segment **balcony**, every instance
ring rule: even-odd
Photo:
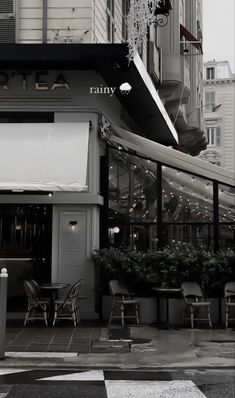
[[[183,56],[179,55],[167,55],[163,57],[162,74],[162,83],[160,87],[160,95],[162,100],[170,113],[174,114],[177,110],[179,106],[188,102],[190,95],[190,68],[188,63]]]

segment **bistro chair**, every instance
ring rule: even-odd
[[[231,282],[229,282],[225,284],[224,289],[225,308],[226,310],[226,322],[225,326],[227,329],[229,321],[234,321],[235,319],[235,318],[231,318],[230,315],[232,309],[235,309],[235,281]]]
[[[47,316],[48,310],[50,303],[48,299],[42,299],[38,296],[38,292],[34,285],[31,281],[27,280],[24,281],[24,286],[28,302],[27,311],[25,316],[24,325],[25,327],[29,320],[43,319],[45,321],[46,325],[47,327],[48,325],[48,318]]]
[[[201,288],[198,283],[194,282],[185,282],[181,284],[181,285],[183,297],[186,305],[183,317],[183,324],[185,320],[190,320],[191,322],[191,328],[194,328],[194,321],[197,321],[208,320],[210,328],[212,326],[210,312],[210,307],[211,303],[209,301],[205,301],[204,297],[203,296]],[[199,318],[199,315],[201,308],[207,308],[207,318]],[[189,310],[190,316],[191,317],[186,317],[186,315]]]
[[[112,298],[112,308],[110,316],[109,323],[111,323],[113,319],[121,319],[122,326],[124,326],[125,317],[126,318],[135,318],[138,325],[139,323],[139,301],[135,299],[133,299],[133,295],[123,286],[119,284],[118,280],[111,280],[109,283],[109,287]],[[134,307],[135,311],[135,315],[125,315],[125,311],[126,307],[130,307],[130,306]],[[120,315],[114,315],[114,310],[118,310],[120,313]]]
[[[73,320],[75,328],[79,323],[81,318],[80,316],[79,301],[80,298],[85,298],[85,296],[81,296],[80,293],[80,288],[84,280],[85,279],[80,279],[79,281],[72,286],[64,299],[58,299],[54,301],[54,313],[53,326],[54,326],[56,321],[60,319],[69,319]]]

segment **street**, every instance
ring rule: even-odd
[[[56,369],[42,370],[40,369],[0,368],[0,398],[50,398],[54,397],[59,398],[78,398],[155,398],[201,398],[205,397],[210,398],[235,398],[235,369],[187,369],[143,371],[141,370],[86,370],[73,369],[61,370]]]

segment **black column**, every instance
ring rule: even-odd
[[[214,250],[215,252],[219,251],[219,208],[219,194],[218,183],[217,181],[213,181],[213,220],[214,238]]]
[[[101,157],[100,172],[100,191],[104,201],[103,205],[100,210],[100,248],[103,248],[108,246],[108,221],[109,199],[109,149],[107,146],[106,151],[106,155]]]
[[[163,227],[162,218],[162,165],[161,163],[157,163],[157,227],[158,245],[158,249],[162,249],[164,245]]]

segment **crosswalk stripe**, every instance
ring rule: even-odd
[[[43,378],[38,379],[36,380],[45,381],[104,381],[104,375],[103,371],[82,371],[80,372],[61,375]]]
[[[173,398],[205,398],[205,396],[197,387],[193,382],[189,380],[185,380],[163,381],[132,381],[128,380],[122,381],[110,380],[106,380],[105,383],[107,395],[108,398],[137,398]]]
[[[7,368],[1,369],[0,367],[0,376],[4,375],[17,373],[26,372],[29,370],[27,369],[17,369]]]

